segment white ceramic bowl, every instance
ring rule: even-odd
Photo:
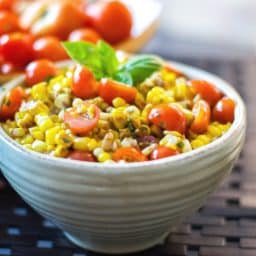
[[[244,142],[246,123],[246,116],[244,104],[240,97],[230,85],[215,76],[200,70],[180,64],[174,63],[175,66],[190,77],[204,79],[212,82],[226,94],[237,102],[234,124],[226,134],[212,143],[206,146],[188,153],[151,162],[123,164],[108,164],[88,163],[54,158],[26,150],[11,139],[0,128],[0,158],[3,173],[13,187],[24,199],[30,205],[43,216],[52,221],[63,230],[69,239],[79,246],[95,251],[109,253],[127,253],[141,250],[162,242],[175,226],[181,221],[200,207],[208,196],[212,193],[230,172],[235,161],[238,157]]]

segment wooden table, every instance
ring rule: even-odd
[[[155,255],[206,256],[256,256],[256,169],[256,156],[254,143],[256,143],[255,115],[256,109],[256,62],[253,58],[225,59],[214,56],[210,58],[194,56],[190,58],[185,58],[168,48],[159,47],[157,52],[167,57],[203,68],[219,75],[233,84],[241,94],[247,104],[249,121],[247,141],[241,157],[228,180],[215,194],[210,197],[204,207],[181,225],[168,239],[164,245],[160,245],[141,253],[135,254],[148,256]],[[15,256],[75,256],[98,255],[78,248],[68,242],[60,230],[47,221],[43,219],[21,200],[17,195],[6,183],[0,175],[0,256],[10,255]]]

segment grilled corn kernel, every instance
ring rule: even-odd
[[[58,145],[52,152],[51,154],[56,157],[66,157],[68,155],[69,151],[67,148],[62,146],[63,145]]]
[[[35,115],[41,113],[49,113],[49,107],[41,101],[30,101],[21,105],[20,110],[22,112],[27,112],[31,114],[31,115]]]
[[[23,145],[28,144],[32,144],[34,140],[32,136],[29,134],[26,135],[22,138],[21,143]]]
[[[46,143],[49,145],[53,145],[56,144],[55,140],[57,133],[61,130],[63,129],[59,126],[56,126],[46,131],[45,136]]]
[[[73,144],[74,138],[64,130],[60,130],[59,133],[58,131],[55,138],[55,142],[56,144],[67,148],[68,147],[69,147]]]
[[[31,90],[31,96],[33,100],[41,100],[48,103],[49,99],[47,88],[47,84],[46,82],[42,82],[42,83],[37,84],[32,87]]]
[[[59,94],[55,99],[54,104],[57,108],[62,109],[66,107],[70,106],[71,102],[71,98],[69,94],[63,93],[61,94]]]
[[[17,124],[18,127],[28,128],[28,127],[32,126],[34,122],[33,117],[30,113],[22,112],[17,112],[15,115],[15,120]]]
[[[47,144],[43,141],[39,140],[35,140],[32,144],[32,150],[42,153],[48,152],[47,151]]]
[[[121,129],[125,127],[126,125],[127,118],[125,114],[124,116],[124,108],[123,107],[114,109],[113,110],[111,113],[113,124],[114,124],[116,128]]]
[[[29,128],[29,132],[30,134],[34,139],[43,141],[45,136],[44,137],[44,132],[41,131],[39,127],[31,127],[33,128]]]
[[[191,143],[192,148],[195,149],[201,147],[205,145],[203,142],[203,141],[195,139],[195,141],[194,139]]]
[[[76,150],[82,150],[87,151],[88,149],[88,144],[90,140],[90,138],[86,137],[78,137],[74,139],[73,148]]]
[[[153,105],[165,103],[169,103],[174,101],[171,91],[167,91],[160,87],[155,87],[149,91],[147,95],[146,102],[149,103],[153,104]]]
[[[10,135],[13,137],[22,137],[26,134],[26,130],[23,128],[11,128],[9,131]]]
[[[145,107],[146,103],[146,102],[142,94],[138,92],[136,95],[135,100],[135,105],[141,109],[143,109]]]
[[[94,149],[98,147],[98,142],[94,139],[90,139],[88,143],[88,149],[89,151],[93,151]]]
[[[114,98],[112,102],[113,106],[116,108],[126,106],[127,104],[125,100],[119,97],[115,98]]]
[[[99,154],[97,158],[99,162],[105,162],[109,160],[111,160],[111,154],[110,154],[106,152],[103,152]]]

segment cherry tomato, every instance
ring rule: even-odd
[[[21,71],[19,72],[23,71],[19,69],[14,66],[13,64],[9,63],[2,63],[4,64],[0,64],[0,74],[6,75],[16,72]]]
[[[209,105],[206,101],[202,100],[198,100],[193,107],[192,111],[194,116],[194,119],[192,123],[190,128],[192,132],[199,134],[201,133],[205,133],[207,130],[208,126],[210,122],[211,114],[211,110]]]
[[[35,84],[46,80],[53,76],[57,75],[57,69],[54,64],[54,63],[50,61],[45,59],[40,59],[42,60],[37,60],[30,63],[26,68],[26,81],[27,85],[31,86],[35,85]]]
[[[230,123],[234,121],[235,107],[235,103],[231,98],[225,97],[218,101],[213,110],[213,119],[219,122],[224,124],[230,122]]]
[[[12,119],[17,111],[18,111],[21,105],[23,98],[27,97],[26,96],[25,91],[20,87],[16,87],[10,91],[9,95],[7,95],[6,99],[0,107],[0,120],[4,121],[8,119]]]
[[[164,67],[165,71],[170,72],[168,73],[173,73],[177,76],[175,77],[180,77],[185,75],[180,71],[176,69],[169,64],[170,65],[167,65]]]
[[[99,32],[100,35],[107,41],[112,44],[118,43],[128,38],[130,35],[132,27],[132,16],[130,12],[126,6],[122,2],[114,0],[109,1],[98,1],[88,6],[86,10],[86,14],[89,18],[94,29]]]
[[[86,152],[77,150],[72,152],[66,157],[73,160],[83,161],[90,162],[96,162],[96,160],[92,153],[88,152]]]
[[[65,50],[62,46],[60,40],[59,42],[58,38],[51,36],[47,36],[49,37],[44,37],[36,40],[33,45],[33,47],[34,55],[35,59],[47,59],[53,61],[59,61],[64,60],[69,58]]]
[[[71,130],[73,132],[76,134],[82,135],[86,135],[96,127],[99,120],[100,114],[100,110],[97,106],[92,104],[88,105],[85,102],[85,106],[89,109],[93,109],[93,116],[89,116],[92,114],[90,113],[82,113],[84,114],[79,113],[73,108],[67,111],[65,111],[64,116],[64,121],[68,126]]]
[[[72,90],[75,96],[84,99],[88,99],[96,96],[98,92],[98,83],[95,79],[93,74],[88,68],[78,65],[80,66],[77,66],[74,72],[72,79],[72,85],[71,83]]]
[[[197,93],[206,101],[210,104],[211,107],[213,107],[217,102],[223,96],[219,89],[217,88],[212,84],[206,81],[202,80],[192,80],[187,83],[195,90],[196,94]]]
[[[15,14],[8,11],[0,11],[0,25],[1,23],[0,30],[0,35],[6,34],[8,33],[15,32],[21,30],[17,16]]]
[[[133,102],[136,96],[137,92],[137,91],[134,87],[130,87],[124,84],[113,80],[107,79],[102,79],[100,83],[99,90],[99,94],[108,104],[112,104],[112,100],[117,97],[123,98],[126,102],[131,103]]]
[[[124,147],[116,150],[113,154],[112,159],[115,161],[125,160],[127,162],[141,162],[146,161],[148,160],[146,156],[142,154],[143,153],[139,150],[135,148],[131,147]]]
[[[177,107],[173,105],[164,104],[160,104],[152,109],[149,113],[148,117],[149,121],[153,123],[153,124],[162,128],[163,129],[171,131],[176,131],[183,134],[186,130],[186,118],[183,112]]]
[[[159,146],[153,150],[150,156],[150,160],[155,160],[167,157],[172,156],[179,154],[180,153],[176,150],[163,146]]]
[[[69,36],[68,40],[71,41],[87,41],[93,43],[97,43],[101,38],[101,37],[95,30],[88,28],[84,28],[82,29],[78,29],[73,31]]]
[[[28,34],[22,33],[12,33],[10,34],[6,34],[1,36],[0,39],[0,54],[5,62],[9,62],[16,66],[23,67],[30,62],[33,58],[33,54],[32,45],[33,41],[32,37]]]
[[[72,31],[76,29],[84,26],[85,20],[85,16],[77,4],[71,1],[58,1],[46,2],[42,1],[43,6],[35,7],[38,13],[34,16],[33,20],[26,21],[26,16],[31,16],[31,10],[25,11],[21,18],[23,26],[26,27],[26,23],[30,23],[30,30],[32,34],[38,37],[46,36],[50,35],[55,36],[61,39],[65,40]],[[42,9],[44,14],[46,15],[42,15]]]
[[[9,10],[13,9],[14,5],[16,1],[17,0],[0,0],[0,10],[3,9]]]

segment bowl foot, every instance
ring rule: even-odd
[[[164,243],[168,235],[168,232],[163,235],[157,238],[151,240],[147,240],[142,242],[140,241],[139,243],[135,241],[133,243],[125,244],[119,244],[118,242],[114,243],[105,243],[94,241],[82,240],[66,232],[64,232],[65,236],[73,243],[78,246],[84,249],[100,253],[113,254],[133,253],[135,252],[142,251],[146,249],[150,248],[156,245]]]

